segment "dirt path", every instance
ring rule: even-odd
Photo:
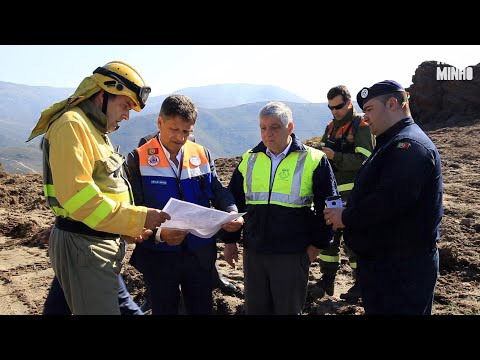
[[[31,247],[19,245],[14,245],[15,240],[0,235],[0,314],[40,314],[47,292],[48,287],[53,277],[53,271],[51,268],[46,255],[46,250],[35,247]]]

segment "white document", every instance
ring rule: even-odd
[[[226,212],[204,207],[199,205],[179,200],[171,197],[162,210],[171,216],[171,220],[167,220],[161,225],[161,229],[168,229],[185,230],[201,238],[207,238],[211,237],[220,230],[222,225],[231,221],[247,213],[242,213],[230,214]]]

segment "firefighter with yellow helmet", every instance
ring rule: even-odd
[[[134,205],[131,188],[124,170],[124,157],[113,149],[108,134],[118,129],[121,121],[129,120],[129,110],[142,111],[151,90],[137,71],[126,62],[112,61],[97,69],[82,81],[72,96],[45,109],[27,141],[44,134],[43,149],[43,174],[44,192],[49,206],[56,216],[55,224],[49,240],[49,253],[53,269],[64,291],[67,302],[73,314],[120,314],[118,302],[118,277],[125,252],[125,241],[138,242],[149,236],[154,228],[169,219],[169,215],[157,209]]]

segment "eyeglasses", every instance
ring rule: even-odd
[[[334,106],[327,105],[330,110],[339,110],[343,108],[346,104],[346,102],[342,103],[338,105]]]
[[[115,85],[117,90],[122,91],[124,86],[125,86],[136,94],[139,104],[142,109],[144,108],[149,96],[151,92],[151,88],[148,86],[144,86],[140,87],[133,82],[126,78],[120,75],[102,67],[98,67],[93,73],[99,73],[105,76],[115,79],[119,83],[115,84],[110,84],[112,86]],[[108,86],[110,86],[107,82],[105,84]]]

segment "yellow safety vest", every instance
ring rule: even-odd
[[[239,170],[242,174],[244,179],[243,183],[246,200],[246,204],[274,204],[294,208],[307,207],[311,207],[313,203],[313,183],[312,174],[325,154],[322,151],[306,146],[307,151],[299,152],[291,152],[281,161],[276,170],[272,188],[270,190],[271,168],[271,160],[265,153],[261,152],[255,153],[247,152],[242,157],[242,161],[239,166]]]

